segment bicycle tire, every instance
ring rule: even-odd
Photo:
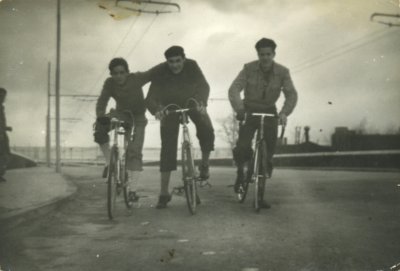
[[[264,198],[266,179],[267,169],[268,165],[267,160],[267,153],[266,144],[264,140],[262,140],[258,146],[258,162],[256,178],[255,185],[255,208],[256,212],[259,212],[261,208],[260,203],[261,202],[262,202]]]
[[[260,148],[260,143],[257,143],[257,146],[254,153],[254,158],[252,162],[253,169],[252,176],[252,180],[254,183],[254,207],[257,212],[260,208],[258,199],[259,193],[258,194],[259,185],[258,187],[259,179],[259,169],[260,164],[259,160]]]
[[[196,209],[197,204],[196,200],[197,196],[197,186],[195,172],[194,162],[190,145],[190,143],[185,140],[182,144],[182,173],[184,185],[184,189],[186,198],[187,205],[190,213],[195,215]]]
[[[108,216],[110,220],[112,220],[114,216],[116,203],[117,189],[118,167],[118,152],[114,145],[110,151],[110,157],[109,168],[107,184],[107,206]]]

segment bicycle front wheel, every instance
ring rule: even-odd
[[[182,145],[182,176],[184,184],[184,189],[187,203],[190,214],[195,214],[196,210],[197,200],[197,192],[195,170],[191,147],[189,142],[185,141]]]
[[[118,159],[118,151],[115,146],[113,146],[110,151],[110,157],[109,168],[107,186],[107,206],[108,216],[110,220],[113,219],[115,213],[115,209],[118,185],[119,170]]]
[[[258,148],[256,151],[258,153],[255,160],[254,161],[255,165],[254,168],[255,188],[255,208],[256,212],[260,212],[262,201],[263,203],[265,189],[267,169],[268,166],[267,161],[267,153],[266,144],[264,140],[263,140],[259,143]]]

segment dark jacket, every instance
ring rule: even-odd
[[[150,80],[151,70],[146,72],[131,73],[128,75],[127,82],[122,86],[118,85],[111,77],[106,79],[101,93],[97,101],[96,108],[96,116],[99,117],[104,116],[108,102],[111,97],[116,101],[116,110],[122,112],[126,110],[131,111],[134,115],[139,114],[144,114],[145,110],[146,110],[145,105],[143,92],[142,87],[144,85]]]
[[[182,107],[187,106],[188,99],[193,98],[200,102],[205,106],[207,105],[210,89],[209,85],[196,61],[186,58],[183,69],[178,75],[171,72],[166,62],[160,64],[152,68],[151,83],[146,99],[146,104],[148,109],[153,115],[165,106],[169,104],[176,104]]]

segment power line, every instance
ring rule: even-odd
[[[125,42],[127,38],[131,32],[134,26],[138,20],[139,14],[132,22],[129,27],[125,34],[122,38],[117,47],[114,51],[111,58],[115,57],[115,56]],[[94,90],[99,81],[103,78],[105,73],[107,70],[108,69],[103,69],[103,71],[97,78],[91,88],[89,88],[89,93],[93,93]],[[75,114],[75,116],[77,116],[82,112],[83,104],[82,102]],[[93,117],[93,115],[86,111],[88,110],[84,109],[85,113],[90,116]],[[72,128],[74,128],[76,124],[74,124]]]
[[[120,42],[116,49],[114,51],[111,58],[115,57],[117,53],[120,49],[128,36],[130,33],[133,27],[136,23],[138,19],[139,15],[132,21],[132,22],[128,30],[123,37]],[[98,83],[104,76],[104,75],[107,70],[108,69],[103,69],[103,71],[92,86],[93,87],[89,88],[89,92],[91,93],[94,91],[95,87]]]
[[[128,58],[132,52],[133,52],[149,30],[151,28],[155,21],[158,16],[158,12],[154,17],[151,22],[134,45],[127,55],[126,59],[127,58]],[[114,56],[126,38],[128,34],[132,28],[133,24],[137,21],[137,17],[136,19],[132,24],[129,30],[125,36],[120,44],[120,45],[114,53]],[[92,93],[94,88],[97,84],[99,80],[103,77],[104,71],[99,78],[98,78],[90,91],[90,93]],[[80,106],[77,112],[78,115],[82,110],[82,106]],[[86,113],[85,111],[86,114],[91,116],[93,114],[88,113],[85,109]],[[73,124],[75,125],[71,128],[74,128],[76,124]],[[171,2],[171,0],[167,1],[170,2]]]
[[[155,15],[151,22],[142,34],[140,38],[138,40],[134,45],[132,49],[129,52],[126,57],[126,58],[130,58],[129,57],[131,54],[136,48],[146,34],[154,23],[157,17],[158,17],[158,13],[157,15]]]
[[[344,44],[341,45],[337,47],[327,51],[313,58],[305,60],[301,62],[296,64],[292,69],[297,69],[304,65],[309,63],[310,62],[317,60],[323,57],[328,57],[326,56],[332,53],[336,53],[339,50],[343,49],[352,45],[355,43],[371,38],[371,37],[381,33],[385,31],[385,30],[380,29],[367,35],[359,38],[348,43]]]
[[[363,43],[356,45],[345,50],[339,51],[335,53],[328,56],[324,56],[309,62],[303,65],[301,65],[293,69],[293,73],[299,73],[317,65],[321,64],[350,52],[365,46],[390,33],[395,32],[393,31],[391,32],[387,31],[382,34],[382,35],[374,37],[374,38],[367,41]]]

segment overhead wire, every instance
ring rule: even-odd
[[[337,58],[343,55],[372,43],[381,38],[395,31],[385,30],[387,31],[380,32],[380,35],[377,35],[371,38],[372,37],[366,37],[366,40],[361,43],[356,44],[352,43],[345,46],[341,46],[337,48],[334,50],[330,51],[330,53],[325,54],[307,61],[292,68],[292,73],[299,73],[304,71],[315,66],[325,63],[330,60]]]
[[[132,30],[134,26],[138,20],[139,14],[131,23],[118,45],[114,51],[111,58],[115,57],[118,52],[122,46],[125,42]],[[95,118],[94,114],[88,111],[87,107],[83,107],[84,103],[81,102],[79,106],[78,105],[78,110],[76,110],[74,115],[75,117],[79,115],[84,111],[84,113],[92,118]],[[94,83],[89,90],[89,94],[93,93],[94,90],[99,81],[103,78],[105,73],[108,69],[103,69],[102,73],[98,76]],[[71,128],[71,130],[76,126],[75,122]]]
[[[153,25],[157,17],[158,17],[158,13],[156,13],[156,14],[150,23],[140,37],[135,43],[127,55],[126,59],[130,56],[137,47],[147,33]],[[134,21],[133,21],[128,30],[115,51],[114,50],[113,57],[114,57],[119,50],[131,31],[139,16],[138,15]],[[87,111],[87,107],[83,108],[82,103],[78,110],[75,116],[78,115],[83,111],[85,111],[86,115],[88,115],[92,117],[93,120],[95,118],[94,114]],[[98,83],[103,77],[106,70],[106,68],[102,73],[97,79],[91,88],[90,93],[92,93],[95,87]],[[75,127],[77,123],[74,123],[71,129]],[[171,3],[171,0],[167,1]]]

